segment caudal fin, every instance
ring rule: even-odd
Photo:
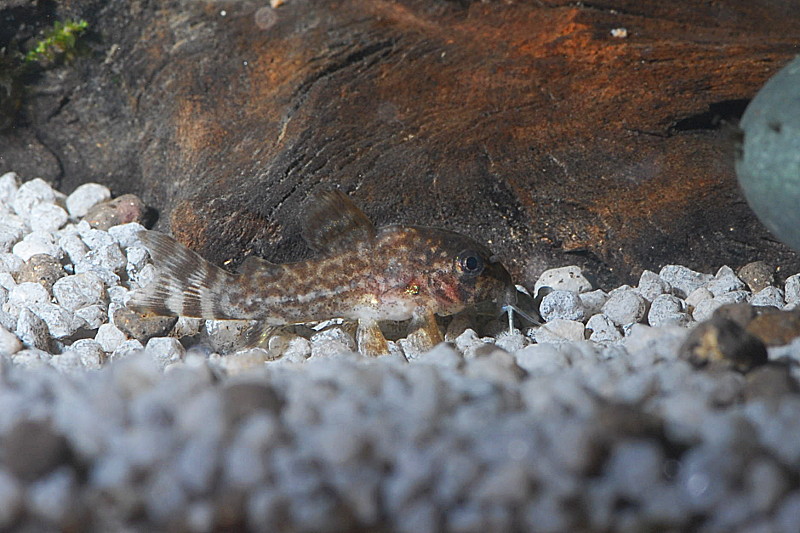
[[[152,231],[141,231],[138,236],[149,251],[155,265],[157,274],[155,280],[146,287],[136,291],[126,305],[135,312],[155,314],[161,316],[180,316],[209,319],[227,319],[240,318],[231,315],[231,310],[223,307],[221,297],[228,294],[235,281],[234,275],[212,264],[197,254],[167,235]]]

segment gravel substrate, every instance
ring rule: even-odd
[[[268,348],[234,352],[245,324],[179,319],[140,322],[123,308],[128,292],[153,278],[153,266],[135,236],[139,223],[109,225],[129,218],[133,199],[111,205],[107,188],[90,183],[66,198],[39,179],[22,183],[11,173],[0,179],[0,529],[131,531],[207,531],[247,527],[261,531],[718,531],[796,532],[800,523],[800,397],[796,375],[800,341],[768,348],[770,363],[743,374],[722,363],[698,370],[678,354],[691,329],[725,303],[744,302],[793,310],[800,301],[800,275],[774,287],[771,270],[755,262],[738,274],[725,266],[713,276],[675,265],[643,274],[637,286],[604,291],[592,287],[575,266],[547,271],[538,284],[556,289],[541,300],[544,327],[480,337],[469,319],[456,318],[447,325],[448,343],[422,354],[402,338],[391,344],[393,355],[371,359],[358,354],[348,325],[293,329],[273,338]]]

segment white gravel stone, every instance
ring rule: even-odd
[[[84,217],[92,207],[111,198],[110,190],[105,186],[95,183],[87,183],[79,186],[66,199],[66,206],[70,215],[76,218]]]
[[[544,271],[536,282],[534,288],[534,294],[538,294],[539,289],[543,287],[549,287],[555,290],[565,290],[577,293],[584,293],[592,290],[591,284],[583,275],[580,267],[572,265],[563,267],[555,268]]]
[[[33,231],[46,232],[52,232],[56,231],[65,225],[68,220],[67,212],[62,208],[54,204],[46,203],[41,203],[34,206],[31,211],[30,224]]]
[[[46,323],[50,335],[58,339],[63,339],[69,337],[79,330],[84,325],[84,321],[77,317],[69,310],[59,305],[46,302],[44,303],[37,303],[29,305],[29,309]]]
[[[89,249],[78,234],[62,234],[58,239],[58,245],[67,255],[73,264],[77,264],[83,260]]]
[[[127,259],[116,243],[115,243],[90,250],[79,263],[75,265],[75,273],[93,272],[102,279],[105,284],[111,286],[118,285],[120,280],[119,276],[124,270],[127,263]]]
[[[45,287],[38,283],[34,282],[24,282],[11,288],[8,294],[8,303],[13,306],[20,309],[36,303],[46,303],[50,302],[50,295]]]
[[[600,343],[608,343],[617,341],[622,338],[622,334],[613,322],[606,316],[600,313],[592,316],[586,323],[586,328],[592,330],[589,340]]]
[[[527,372],[534,375],[551,374],[558,372],[569,366],[569,361],[565,355],[552,344],[548,343],[530,345],[514,354],[518,365]]]
[[[125,252],[127,261],[126,270],[128,273],[129,277],[133,277],[138,273],[149,263],[149,253],[145,248],[138,246],[131,246],[126,248]]]
[[[10,291],[16,287],[17,285],[12,274],[7,272],[0,272],[0,286],[1,286],[8,291]]]
[[[110,357],[110,360],[114,361],[124,359],[138,354],[144,351],[144,347],[141,342],[135,339],[128,339],[121,343],[115,348]]]
[[[165,367],[170,364],[182,360],[185,355],[186,350],[177,338],[170,337],[154,337],[148,340],[145,349],[148,354],[156,360],[161,367]]]
[[[87,272],[63,277],[56,281],[53,286],[53,292],[54,296],[60,305],[70,310],[75,310],[92,305],[97,305],[102,303],[105,293],[103,282],[99,276],[93,272]]]
[[[331,327],[312,336],[310,340],[311,344],[311,357],[329,357],[337,354],[356,351],[356,344],[352,335],[348,333],[340,327]]]
[[[13,273],[18,272],[25,262],[21,258],[17,256],[12,253],[0,253],[0,273]]]
[[[42,350],[46,350],[50,348],[50,335],[46,323],[39,317],[27,308],[23,308],[20,313],[18,319],[15,333],[26,346],[36,348]]]
[[[14,245],[22,239],[24,233],[24,229],[4,222],[0,222],[0,252],[7,252],[11,251]]]
[[[138,236],[138,234],[146,229],[141,224],[134,222],[110,227],[108,232],[119,244],[122,248],[135,247],[142,248],[142,244]]]
[[[540,306],[540,316],[547,322],[556,319],[564,319],[569,320],[582,321],[584,317],[584,310],[582,302],[577,293],[569,290],[554,290],[545,296],[542,300]]]
[[[87,369],[97,370],[101,368],[105,357],[104,351],[100,343],[92,339],[81,339],[76,341],[70,346],[70,350],[77,354],[83,367]]]
[[[774,306],[780,309],[785,305],[783,290],[773,286],[768,286],[751,297],[750,304],[756,306]]]
[[[28,491],[29,505],[36,515],[53,524],[62,523],[72,511],[76,493],[76,475],[70,467],[63,467],[56,470],[45,477],[31,484]]]
[[[630,289],[621,288],[611,292],[607,301],[602,308],[602,313],[619,326],[640,322],[645,315],[647,307],[645,299],[637,293]]]
[[[127,336],[113,324],[107,323],[99,327],[94,339],[102,348],[104,352],[109,353],[114,352],[118,346],[127,340]]]
[[[6,172],[0,176],[0,204],[11,205],[19,187],[20,181],[19,183],[18,175],[14,172]]]
[[[694,320],[698,322],[702,322],[710,319],[716,309],[724,305],[724,302],[715,298],[710,299],[706,299],[699,302],[691,313]]]
[[[712,280],[711,280],[704,286],[715,296],[734,291],[745,289],[746,285],[742,280],[738,278],[735,272],[729,266],[723,266],[718,271]]]
[[[673,325],[685,327],[690,323],[692,317],[688,314],[686,303],[681,299],[673,295],[663,294],[652,301],[650,309],[648,313],[648,323],[654,327],[659,327]]]
[[[608,299],[608,295],[604,290],[597,289],[597,290],[579,294],[579,296],[583,304],[585,317],[600,313],[604,304]]]
[[[714,298],[714,295],[708,289],[704,287],[700,287],[687,296],[685,300],[686,304],[691,308],[696,307],[701,301],[708,300]]]
[[[183,317],[179,317],[171,333],[177,338],[192,336],[198,334],[204,322],[202,319]]]
[[[24,490],[21,484],[7,469],[0,469],[0,528],[10,528],[13,524],[15,519],[22,510]],[[7,173],[3,178],[8,175]]]
[[[658,275],[650,270],[644,270],[641,275],[637,287],[633,290],[636,292],[649,302],[651,302],[660,295],[669,293],[672,287]]]
[[[694,271],[686,267],[679,265],[667,265],[660,270],[659,275],[663,280],[669,283],[676,295],[682,298],[686,298],[692,292],[696,289],[706,284],[713,279],[712,275]]]
[[[311,356],[311,343],[305,338],[296,336],[289,340],[286,348],[283,353],[282,361],[291,362],[303,362]]]
[[[12,202],[12,206],[16,213],[25,219],[29,219],[32,209],[36,204],[43,203],[54,203],[56,199],[56,194],[49,184],[40,178],[36,178],[22,184],[17,191]]]
[[[787,303],[795,303],[800,302],[800,274],[795,274],[787,278],[784,287],[785,299]]]
[[[540,327],[531,330],[534,339],[538,344],[549,343],[561,343],[571,341],[581,341],[585,339],[584,334],[585,328],[583,322],[560,319],[555,319]]]
[[[13,333],[4,327],[0,325],[0,355],[12,355],[22,349],[22,344],[19,338]]]
[[[12,247],[12,252],[24,261],[29,260],[33,255],[42,254],[46,254],[60,260],[63,256],[63,252],[56,242],[54,235],[52,233],[39,231],[30,233]]]
[[[76,227],[77,231],[81,238],[88,247],[93,250],[103,247],[114,245],[118,245],[117,241],[108,232],[92,228],[86,221],[81,221]]]
[[[74,311],[75,316],[83,320],[87,329],[92,330],[97,329],[104,323],[108,322],[108,316],[105,304],[88,305],[75,310]]]
[[[246,336],[251,327],[250,322],[239,320],[205,320],[204,325],[205,332],[208,336],[212,349],[221,353],[229,353],[241,347],[245,344]]]

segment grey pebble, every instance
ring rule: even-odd
[[[670,284],[678,297],[685,298],[696,289],[708,283],[713,279],[712,275],[694,271],[684,266],[678,265],[667,265],[660,270],[659,275],[663,280]]]
[[[786,279],[784,289],[786,303],[795,303],[800,302],[800,274],[797,274],[790,276]]]
[[[105,295],[105,288],[102,279],[93,271],[63,277],[53,284],[53,294],[60,305],[73,311],[88,306],[101,304]]]
[[[532,328],[532,333],[534,340],[538,343],[553,343],[557,344],[572,341],[577,341],[584,340],[585,328],[583,322],[561,319],[555,319],[538,328]]]
[[[712,280],[711,280],[704,286],[715,296],[723,295],[722,294],[745,289],[746,285],[736,274],[729,266],[723,266],[718,271]]]
[[[543,287],[549,287],[555,290],[565,290],[580,293],[590,291],[592,288],[589,282],[583,275],[579,266],[572,265],[570,266],[560,267],[546,270],[540,276],[536,282],[534,288],[534,294],[538,294],[539,290]]]
[[[46,288],[39,283],[33,282],[23,282],[10,289],[8,293],[8,303],[13,306],[20,309],[32,304],[39,303],[46,303],[50,301],[50,294]]]
[[[773,286],[768,286],[752,296],[750,300],[750,304],[756,306],[773,306],[781,309],[785,304],[783,290]]]
[[[110,323],[107,323],[100,326],[95,336],[95,340],[102,348],[105,353],[110,353],[117,349],[118,346],[127,340],[127,336],[114,325]]]
[[[640,276],[637,287],[633,290],[649,302],[651,302],[660,295],[669,293],[671,289],[670,284],[664,280],[657,274],[649,270],[644,270]]]
[[[123,249],[134,247],[142,248],[140,239],[138,234],[147,228],[136,222],[131,222],[129,223],[112,226],[108,229],[108,233],[112,236]]]
[[[514,354],[518,365],[528,373],[537,375],[557,373],[570,363],[565,355],[552,344],[547,343],[545,344],[537,344],[529,346]]]
[[[95,330],[108,321],[107,309],[104,304],[97,304],[93,305],[90,305],[74,310],[75,316],[83,320],[86,326],[85,327],[90,330]]]
[[[103,347],[96,340],[90,339],[79,339],[70,345],[70,350],[77,354],[84,368],[88,369],[97,370],[101,368],[105,358]]]
[[[111,196],[110,190],[105,186],[95,183],[85,183],[76,188],[66,199],[66,207],[72,217],[80,218],[86,215],[90,208],[102,202],[109,200]]]
[[[22,344],[19,338],[13,333],[3,326],[0,326],[0,355],[13,355],[22,349]]]
[[[569,320],[582,321],[584,317],[584,310],[582,300],[576,292],[565,290],[554,290],[548,294],[542,299],[539,310],[542,318],[547,322],[556,319],[564,319]]]
[[[204,330],[213,349],[220,353],[227,353],[232,352],[241,347],[245,344],[247,333],[252,328],[250,321],[238,320],[206,320],[204,323]]]
[[[5,468],[0,469],[0,528],[10,528],[23,508],[23,498],[24,492],[22,484],[16,479],[14,475]]]
[[[15,273],[19,271],[22,267],[24,265],[24,261],[19,257],[12,253],[6,253],[0,252],[0,273]]]
[[[26,346],[35,348],[46,351],[51,348],[51,340],[47,325],[40,317],[27,308],[21,310],[17,321],[15,333]]]
[[[686,327],[691,321],[691,316],[688,314],[686,302],[676,296],[663,294],[652,301],[647,317],[649,325],[656,327],[672,325]]]
[[[89,248],[80,237],[79,235],[70,233],[70,234],[61,235],[58,240],[58,245],[66,254],[74,265],[82,261],[89,250]]]
[[[108,360],[114,361],[130,357],[140,353],[145,349],[141,342],[136,339],[127,339],[115,347]]]
[[[17,190],[12,202],[12,206],[15,212],[20,216],[26,219],[30,217],[32,209],[36,204],[43,203],[54,203],[56,199],[56,194],[52,187],[43,180],[39,178],[35,178],[22,184]]]
[[[0,204],[10,205],[19,187],[20,183],[18,175],[14,172],[4,172],[0,177]]]
[[[599,313],[590,317],[586,324],[587,330],[592,330],[589,340],[600,343],[606,343],[618,341],[622,338],[622,334],[612,320],[603,314]]]
[[[93,272],[102,279],[105,284],[110,286],[119,284],[120,279],[119,275],[124,272],[127,264],[127,259],[115,242],[92,249],[86,254],[80,262],[75,265],[75,273]]]
[[[311,357],[328,357],[345,352],[355,352],[357,349],[355,340],[353,336],[340,327],[335,326],[314,334],[310,339],[311,347]]]
[[[6,222],[0,223],[0,251],[5,252],[11,251],[13,246],[22,239],[24,232],[23,228],[15,225],[11,225]]]
[[[48,203],[41,203],[34,206],[31,211],[30,224],[32,230],[42,232],[55,232],[66,224],[68,220],[67,212],[59,206]]]
[[[692,308],[696,307],[701,301],[706,300],[713,299],[714,297],[713,293],[705,287],[701,287],[696,289],[685,298],[686,305]]]
[[[36,254],[46,254],[58,259],[63,258],[63,252],[56,242],[55,238],[52,233],[46,232],[32,232],[27,235],[12,247],[12,252],[24,261],[26,261]]]
[[[125,307],[118,307],[112,312],[112,322],[124,333],[129,337],[134,338],[143,343],[147,343],[151,339],[155,337],[163,337],[173,328],[177,321],[177,317],[149,316],[143,316]]]
[[[169,364],[182,360],[186,352],[185,348],[176,338],[168,337],[152,337],[146,342],[145,351],[158,362],[160,366],[165,367]]]
[[[71,336],[79,330],[85,323],[71,311],[59,305],[48,302],[30,304],[29,309],[46,323],[50,336],[60,339],[64,339]]]
[[[610,293],[608,299],[602,308],[602,313],[619,326],[640,322],[645,315],[647,307],[645,299],[637,293],[630,289],[620,288]]]
[[[582,293],[579,296],[583,304],[585,316],[591,316],[595,314],[600,313],[603,306],[608,299],[608,294],[602,290],[598,289],[594,291]]]

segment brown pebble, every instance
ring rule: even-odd
[[[258,411],[266,411],[277,415],[284,402],[269,384],[250,381],[243,381],[225,386],[222,393],[225,417],[231,425],[237,423],[251,414]]]
[[[61,264],[58,260],[47,254],[37,254],[30,257],[22,266],[16,275],[16,283],[31,282],[39,283],[43,286],[50,292],[54,283],[66,274]]]
[[[771,363],[760,367],[747,374],[746,380],[745,395],[746,400],[763,399],[771,402],[780,401],[786,394],[797,394],[800,390],[797,382],[791,375],[791,370],[789,365],[775,363]]]
[[[748,332],[757,337],[767,346],[782,346],[787,344],[800,335],[800,312],[795,310],[787,311],[769,309],[764,311],[747,324],[747,329]]]
[[[107,230],[113,226],[133,222],[137,222],[142,223],[145,215],[145,204],[136,196],[132,194],[126,194],[112,200],[98,204],[91,208],[84,218],[94,229]]]
[[[768,358],[766,348],[760,339],[751,334],[736,321],[725,316],[716,315],[694,328],[682,345],[679,352],[680,356],[695,366],[702,367],[709,365],[716,366],[720,364],[745,372],[767,362]]]
[[[761,261],[756,261],[743,266],[737,271],[737,275],[741,280],[745,282],[752,292],[756,293],[773,284],[775,268]]]
[[[720,307],[712,313],[712,318],[716,317],[728,319],[733,321],[743,328],[746,328],[750,321],[756,317],[758,310],[749,304],[745,303],[736,303],[734,304],[727,304]]]
[[[137,313],[126,308],[119,308],[114,311],[113,318],[113,322],[122,332],[144,344],[151,338],[165,336],[171,331],[177,321],[177,317],[167,317],[145,316]]]
[[[49,422],[36,420],[21,420],[12,427],[3,440],[2,452],[3,452],[2,462],[14,475],[26,480],[33,480],[49,472],[69,458],[69,449],[65,438],[53,429]]]

